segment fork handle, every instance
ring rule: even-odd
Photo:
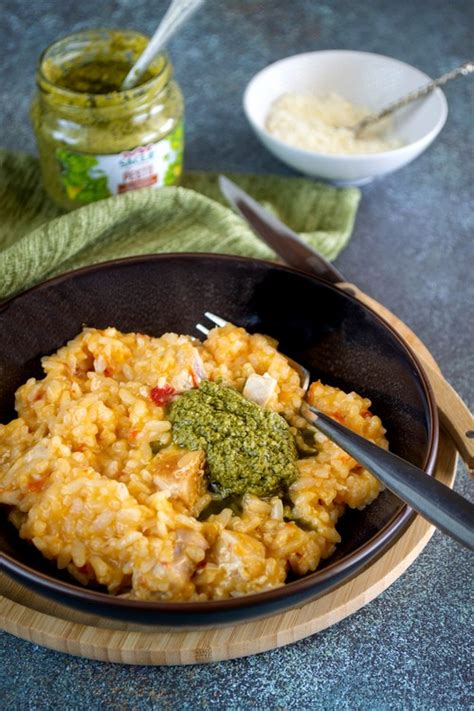
[[[458,494],[417,467],[388,451],[381,448],[340,424],[317,409],[305,403],[301,411],[304,417],[313,425],[332,440],[367,469],[394,493],[435,526],[468,548],[474,551],[474,505]]]

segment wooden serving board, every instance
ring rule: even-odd
[[[162,665],[203,663],[247,656],[289,644],[316,633],[342,620],[367,604],[391,585],[414,561],[429,541],[435,530],[433,526],[420,517],[416,517],[405,533],[373,564],[347,583],[318,599],[286,612],[250,622],[216,628],[177,630],[125,624],[94,615],[78,612],[64,605],[55,603],[0,574],[0,627],[11,634],[52,649],[92,659],[129,664]],[[454,444],[442,429],[434,476],[449,487],[454,484],[457,456]],[[412,349],[439,371],[430,353],[409,328],[382,306],[371,300],[370,305],[404,337]]]

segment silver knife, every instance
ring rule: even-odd
[[[263,241],[267,243],[283,260],[287,264],[323,279],[331,283],[340,285],[347,282],[344,276],[328,261],[314,249],[304,242],[299,236],[241,189],[233,182],[221,174],[218,179],[221,192],[229,202]]]
[[[287,264],[342,288],[378,313],[385,311],[389,321],[391,314],[354,285],[347,282],[343,275],[320,254],[306,243],[294,232],[229,179],[220,174],[219,179],[220,190],[230,204],[242,217],[259,237],[273,249],[282,259]],[[433,389],[442,423],[450,435],[459,453],[466,464],[471,475],[474,476],[474,439],[472,435],[474,428],[473,417],[468,408],[456,392],[438,371],[418,352],[417,357],[426,373]]]

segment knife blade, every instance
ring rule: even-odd
[[[243,218],[258,236],[279,255],[286,264],[316,276],[332,284],[341,284],[346,282],[344,276],[328,261],[314,249],[304,242],[299,236],[241,189],[232,181],[221,174],[218,179],[220,190],[230,204]]]

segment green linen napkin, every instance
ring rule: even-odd
[[[158,252],[216,252],[272,259],[274,254],[226,204],[219,191],[216,173],[185,173],[180,187],[139,190],[103,200],[67,213],[54,205],[47,197],[41,185],[38,161],[31,156],[0,151],[0,300],[47,278],[71,269],[116,258]],[[349,241],[361,193],[355,188],[339,189],[303,178],[228,174],[236,182],[328,258],[333,260]]]

